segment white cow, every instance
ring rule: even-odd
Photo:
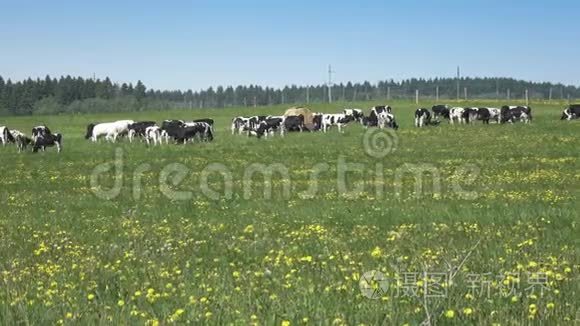
[[[90,139],[95,143],[99,137],[104,136],[106,140],[111,140],[109,141],[115,142],[118,136],[128,134],[129,130],[129,126],[135,122],[132,120],[120,120],[118,121],[105,123],[93,124],[92,123],[87,126],[87,134],[85,135],[85,139]]]

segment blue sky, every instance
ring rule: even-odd
[[[466,76],[504,76],[536,81],[550,81],[580,85],[580,27],[578,23],[580,1],[495,1],[385,1],[302,1],[132,1],[0,1],[0,75],[17,80],[30,76],[61,75],[109,77],[118,82],[142,80],[149,87],[164,89],[197,89],[220,85],[257,84],[275,86],[290,84],[319,84],[325,80],[327,65],[332,64],[335,71],[335,81],[375,81],[390,78],[453,76],[458,64]]]

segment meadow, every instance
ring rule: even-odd
[[[578,140],[580,121],[559,121],[563,104],[532,103],[534,118],[530,125],[447,125],[416,129],[413,125],[414,102],[391,101],[401,129],[373,135],[358,125],[349,125],[343,133],[296,133],[265,139],[230,134],[229,125],[235,115],[282,114],[286,107],[203,109],[123,114],[10,117],[0,119],[0,124],[29,133],[32,126],[43,123],[64,135],[64,151],[58,155],[53,147],[42,153],[18,153],[13,145],[0,148],[0,324],[130,324],[153,325],[179,324],[288,325],[417,325],[423,322],[442,325],[520,325],[524,324],[573,325],[580,320],[579,252],[580,166]],[[216,119],[216,139],[210,143],[148,147],[142,142],[92,143],[83,138],[87,123],[130,118],[134,120],[192,119],[208,117]],[[367,109],[377,103],[311,104],[313,111],[336,112],[347,106]],[[459,103],[458,106],[499,105],[495,101]],[[260,172],[273,172],[269,183]]]

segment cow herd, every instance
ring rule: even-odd
[[[0,126],[0,142],[4,146],[10,143],[15,143],[19,153],[20,152],[24,152],[30,145],[33,152],[37,152],[40,150],[45,151],[46,147],[56,146],[58,152],[62,151],[62,135],[59,133],[52,133],[48,127],[43,125],[32,127],[31,136],[30,138],[24,133],[19,130],[9,128],[5,126]]]
[[[335,125],[340,133],[349,123],[358,123],[366,128],[373,127],[398,129],[398,124],[391,106],[382,105],[372,107],[367,115],[360,109],[349,108],[335,114],[319,113],[312,113],[307,109],[289,114],[278,116],[265,116],[236,117],[231,121],[231,134],[242,134],[259,138],[271,136],[277,132],[282,136],[289,132],[321,132],[326,133]],[[101,138],[114,143],[121,137],[125,137],[131,142],[136,139],[141,139],[149,145],[169,144],[170,141],[177,144],[184,144],[197,141],[210,142],[215,139],[214,119],[198,119],[193,121],[175,120],[165,120],[159,125],[154,121],[119,120],[114,122],[92,123],[87,126],[85,139],[96,142]],[[486,107],[451,107],[447,105],[435,105],[431,109],[419,108],[414,113],[414,125],[419,128],[438,125],[444,120],[448,120],[450,124],[471,124],[481,120],[483,124],[495,123],[500,124],[520,122],[527,123],[532,122],[532,109],[528,106],[504,106],[500,108]],[[44,124],[32,128],[30,137],[18,130],[0,126],[0,141],[3,146],[14,143],[20,153],[30,147],[32,152],[45,151],[46,147],[56,146],[58,153],[62,150],[62,134],[54,133]],[[580,104],[571,104],[563,110],[561,120],[569,120],[580,119]]]
[[[231,121],[231,134],[243,134],[260,138],[269,136],[279,132],[281,136],[288,132],[315,132],[320,131],[325,133],[336,125],[338,132],[342,132],[344,127],[350,123],[359,123],[365,127],[374,127],[399,129],[391,107],[387,106],[376,106],[371,108],[368,116],[366,116],[361,109],[345,109],[340,113],[329,114],[325,113],[311,113],[297,114],[278,116],[251,116],[247,117],[241,116],[236,117]],[[307,118],[311,123],[306,123]]]
[[[432,125],[438,125],[442,119],[448,119],[450,124],[458,123],[461,124],[470,124],[480,120],[484,124],[488,124],[493,121],[498,124],[507,123],[514,123],[518,121],[529,123],[532,119],[532,111],[530,106],[504,106],[500,108],[486,107],[451,107],[447,105],[436,105],[432,107],[432,114],[427,108],[420,108],[415,111],[415,127],[422,127]]]
[[[214,137],[213,119],[199,119],[194,121],[174,120],[164,120],[160,127],[155,121],[146,121],[120,120],[113,122],[100,123],[96,124],[92,123],[87,126],[85,139],[97,142],[99,138],[114,142],[120,137],[127,137],[130,143],[137,138],[143,139],[148,144],[159,145],[164,142],[169,143],[170,139],[177,143],[185,144],[189,141],[192,142],[196,139],[203,141],[212,141]]]

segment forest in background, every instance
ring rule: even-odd
[[[334,83],[330,88],[325,84],[305,86],[292,85],[281,88],[265,87],[256,85],[242,86],[219,86],[197,91],[187,90],[161,90],[149,89],[140,81],[134,83],[116,83],[107,78],[101,79],[64,76],[59,78],[47,77],[13,82],[0,76],[0,115],[22,115],[76,113],[123,112],[182,108],[215,108],[290,104],[288,105],[328,102],[330,89],[332,100],[346,102],[372,100],[407,99],[415,98],[417,90],[421,98],[437,98],[441,101],[453,99],[523,99],[527,90],[530,99],[555,100],[565,100],[571,98],[580,98],[580,87],[544,82],[540,83],[506,78],[437,78],[429,79],[413,78],[400,81],[386,80],[375,83],[366,82],[358,83]]]

